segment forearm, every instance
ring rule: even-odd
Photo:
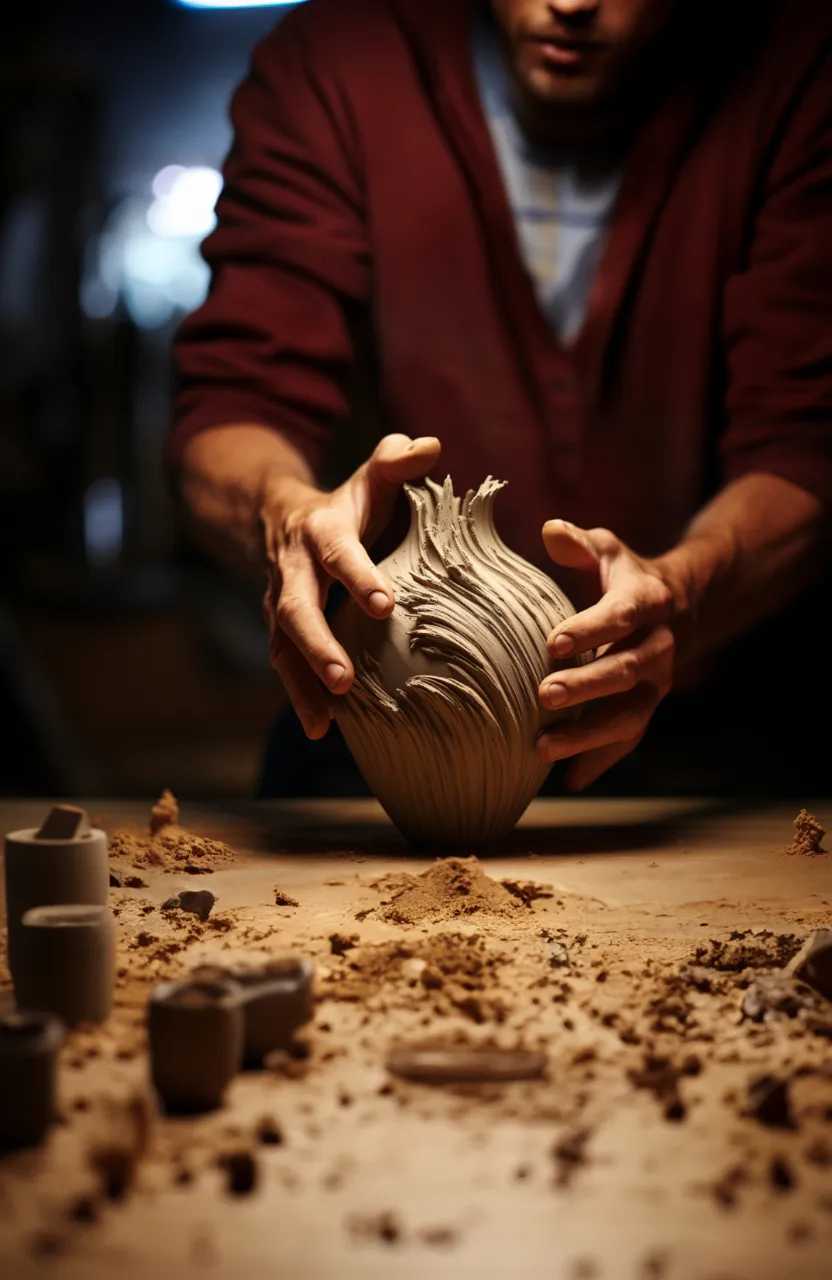
[[[684,669],[787,604],[815,579],[823,563],[829,521],[820,502],[812,495],[778,476],[754,473],[731,483],[699,512],[676,547],[652,563],[672,591],[674,606],[673,625],[677,647],[677,669]]]
[[[183,451],[180,487],[194,535],[203,547],[225,563],[242,572],[258,572],[266,563],[263,516],[267,507],[274,513],[284,504],[300,500],[315,489],[314,477],[303,455],[275,430],[256,424],[230,424],[199,433],[189,440]]]

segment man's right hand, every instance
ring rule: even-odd
[[[436,463],[442,446],[434,436],[415,439],[399,434],[383,437],[370,458],[341,487],[327,494],[298,479],[281,476],[266,484],[262,513],[269,581],[263,607],[270,630],[271,663],[279,674],[309,739],[324,737],[332,717],[329,694],[342,695],[351,687],[355,672],[348,656],[330,630],[323,611],[331,583],[340,581],[369,616],[380,619],[389,616],[395,604],[392,586],[374,565],[363,543],[372,543],[389,521],[399,488],[406,482],[421,479]]]

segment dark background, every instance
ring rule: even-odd
[[[288,11],[280,6],[216,11],[181,8],[169,0],[74,0],[59,7],[28,2],[3,23],[0,62],[0,794],[148,795],[167,785],[183,795],[246,795],[257,787],[263,743],[285,699],[269,667],[259,599],[199,556],[182,534],[161,459],[169,426],[170,339],[180,316],[198,302],[206,282],[197,249],[213,204],[211,184],[230,140],[226,109],[234,85],[245,73],[253,44]],[[789,614],[735,645],[710,692],[681,695],[663,707],[640,752],[601,783],[599,790],[768,796],[828,793],[830,674],[823,591]],[[306,747],[295,729],[271,753],[272,776],[293,791]],[[334,773],[323,758],[315,769],[322,791],[337,789],[339,761],[329,748]],[[200,197],[183,196],[183,169]]]
[[[28,2],[4,20],[0,51],[0,725],[0,789],[7,793],[146,794],[166,784],[187,793],[246,794],[256,785],[262,742],[283,696],[270,669],[258,600],[191,551],[181,533],[161,463],[169,424],[169,345],[174,326],[203,290],[197,248],[200,235],[154,235],[146,224],[154,176],[167,166],[219,168],[230,139],[226,108],[234,85],[245,74],[253,44],[288,11],[280,6],[217,11],[182,8],[168,0],[79,0],[49,7]]]

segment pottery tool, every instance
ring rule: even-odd
[[[54,1014],[69,1027],[85,1022],[96,1023],[104,1021],[111,1011],[115,976],[115,925],[111,910],[107,906],[70,904],[39,907],[27,911],[22,918],[17,971],[15,979],[15,994],[19,1008],[41,1010]]]
[[[244,1043],[244,1023],[240,988],[231,981],[186,981],[163,984],[154,990],[149,1004],[148,1026],[152,1082],[167,1111],[194,1113],[213,1110],[221,1106],[227,1086],[241,1067]]]
[[[0,1018],[0,1149],[36,1146],[42,1141],[54,1117],[57,1054],[64,1038],[64,1031],[60,1021],[47,1013],[19,1012]]]
[[[244,1061],[247,1066],[258,1066],[269,1052],[289,1048],[298,1029],[310,1020],[313,1014],[312,965],[303,958],[289,957],[275,960],[257,968],[202,966],[192,972],[192,979],[199,981],[232,981],[239,989],[244,1019],[245,1037]]]
[[[491,1048],[442,1048],[400,1047],[390,1052],[385,1065],[392,1074],[408,1080],[428,1084],[475,1083],[498,1083],[539,1078],[543,1076],[547,1062],[546,1055],[540,1052]]]
[[[60,805],[52,809],[39,828],[17,830],[6,835],[4,865],[8,936],[8,960],[14,982],[18,983],[23,914],[36,907],[75,904],[106,907],[109,893],[109,874],[107,838],[103,830],[90,827],[85,811],[72,806]]]

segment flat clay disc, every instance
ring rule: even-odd
[[[458,1083],[487,1083],[534,1079],[543,1075],[547,1059],[544,1053],[521,1050],[481,1049],[438,1049],[400,1048],[389,1053],[386,1065],[391,1074],[410,1080],[431,1084]]]

